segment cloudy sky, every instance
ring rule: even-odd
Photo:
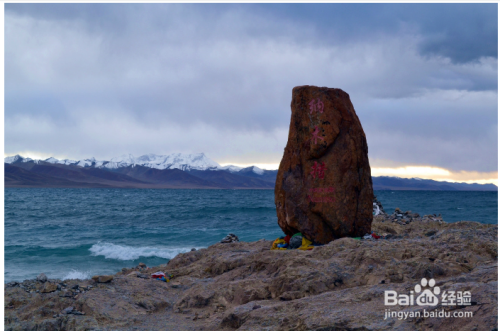
[[[498,10],[495,4],[5,4],[5,155],[19,154],[39,158],[55,157],[77,159],[93,157],[104,160],[127,153],[135,155],[203,152],[210,158],[222,164],[257,165],[277,169],[287,140],[292,88],[301,84],[341,88],[349,94],[367,136],[372,174],[479,182],[497,182],[498,172]]]

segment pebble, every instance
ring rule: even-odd
[[[46,275],[43,273],[42,273],[37,276],[37,280],[43,283],[44,283],[48,280]]]
[[[93,276],[92,279],[93,280],[96,282],[101,283],[107,283],[112,281],[113,280],[113,276],[111,275],[100,275],[102,276],[97,275],[95,276]]]
[[[65,308],[62,312],[62,313],[67,314],[71,313],[74,309],[71,305],[70,307]]]

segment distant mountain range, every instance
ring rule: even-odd
[[[43,160],[37,160],[23,157],[18,155],[5,158],[5,187],[55,187],[78,188],[94,187],[109,188],[181,188],[232,189],[274,189],[277,170],[266,170],[253,166],[245,168],[234,166],[221,166],[201,153],[197,154],[178,154],[162,155],[149,154],[138,157],[129,155],[113,158],[108,161],[100,161],[93,158],[78,160],[59,160],[53,157]],[[415,178],[409,179],[394,177],[372,177],[374,190],[452,190],[497,191],[497,186],[490,184],[475,184],[440,182]]]

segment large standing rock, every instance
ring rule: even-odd
[[[310,86],[300,86],[293,89],[291,107],[292,113],[289,132],[288,142],[278,171],[275,190],[275,201],[279,225],[286,234],[292,235],[300,231],[307,238],[319,243],[327,243],[337,238],[349,236],[361,236],[370,232],[373,208],[373,192],[366,137],[348,94],[339,89]]]

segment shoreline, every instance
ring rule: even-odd
[[[5,301],[5,329],[32,328],[39,330],[66,330],[95,329],[148,330],[152,329],[189,330],[250,330],[260,329],[275,330],[322,330],[342,327],[346,330],[358,328],[411,330],[416,327],[442,330],[478,326],[477,330],[490,330],[496,326],[497,297],[498,247],[498,226],[465,221],[455,223],[415,220],[407,223],[400,220],[391,220],[389,214],[374,217],[372,228],[377,234],[388,234],[387,239],[371,240],[339,239],[309,251],[290,250],[284,251],[270,251],[272,241],[264,240],[253,242],[218,243],[204,249],[179,254],[166,264],[149,268],[125,268],[115,274],[109,283],[101,283],[90,280],[72,280],[48,282],[24,281],[35,289],[30,293],[19,286],[4,285]],[[424,277],[433,278],[442,290],[470,290],[474,305],[459,308],[475,314],[470,318],[385,319],[384,291],[391,290],[401,293],[408,293]],[[172,281],[164,282],[149,278],[151,274],[158,271],[173,275]],[[415,311],[423,307],[397,307],[390,307],[394,311]],[[455,307],[439,306],[446,311],[456,311]],[[63,313],[70,306],[75,312]]]

